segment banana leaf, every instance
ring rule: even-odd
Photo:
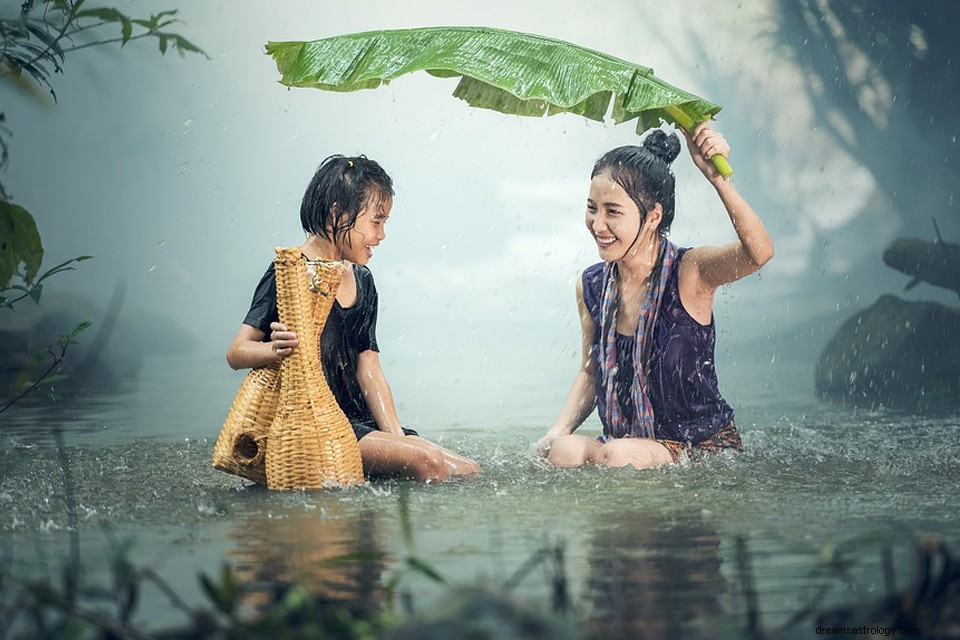
[[[377,87],[405,74],[421,70],[440,78],[461,77],[453,95],[473,106],[515,115],[538,116],[571,113],[602,122],[609,111],[615,124],[637,119],[637,134],[657,125],[663,120],[691,130],[697,123],[710,119],[721,107],[656,78],[650,68],[559,40],[531,34],[481,27],[433,27],[375,31],[337,36],[311,41],[268,42],[265,51],[275,59],[283,85],[346,92]],[[724,177],[733,173],[725,159],[718,155],[712,160]]]

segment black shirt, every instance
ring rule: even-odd
[[[368,350],[379,351],[375,335],[377,318],[378,298],[373,276],[366,266],[353,265],[357,294],[354,304],[346,309],[335,301],[322,333],[320,341],[320,355],[324,376],[341,409],[352,424],[362,424],[376,429],[375,421],[363,397],[357,378],[357,364],[359,353]],[[257,287],[249,310],[243,322],[263,332],[265,341],[269,341],[270,323],[279,321],[276,293],[276,277],[272,262]]]

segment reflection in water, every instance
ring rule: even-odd
[[[616,639],[673,638],[695,639],[721,637],[722,630],[716,625],[722,614],[720,596],[727,590],[726,582],[720,572],[720,536],[699,517],[690,516],[678,519],[670,519],[629,512],[605,520],[604,525],[592,535],[588,557],[590,572],[586,591],[592,606],[590,624],[592,629],[599,637]]]
[[[379,611],[383,598],[381,577],[384,567],[384,555],[377,542],[377,520],[375,511],[350,508],[337,511],[338,503],[330,501],[321,509],[304,510],[302,506],[279,512],[273,507],[270,512],[260,512],[235,520],[229,536],[237,545],[230,555],[235,560],[237,581],[243,607],[250,613],[261,612],[280,599],[290,586],[299,585],[307,588],[320,603],[342,605],[356,615],[368,615]]]

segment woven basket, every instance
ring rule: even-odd
[[[319,353],[319,338],[332,307],[343,271],[337,263],[305,261],[299,248],[277,249],[275,263],[279,320],[298,335],[299,346],[282,363],[252,370],[243,382],[230,410],[215,447],[213,467],[268,485],[272,489],[317,489],[331,486],[360,484],[364,481],[360,451],[350,423],[339,407],[324,378]]]

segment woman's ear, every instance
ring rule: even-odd
[[[661,204],[657,203],[654,208],[649,211],[644,221],[644,225],[649,230],[658,231],[663,215],[663,209]]]

